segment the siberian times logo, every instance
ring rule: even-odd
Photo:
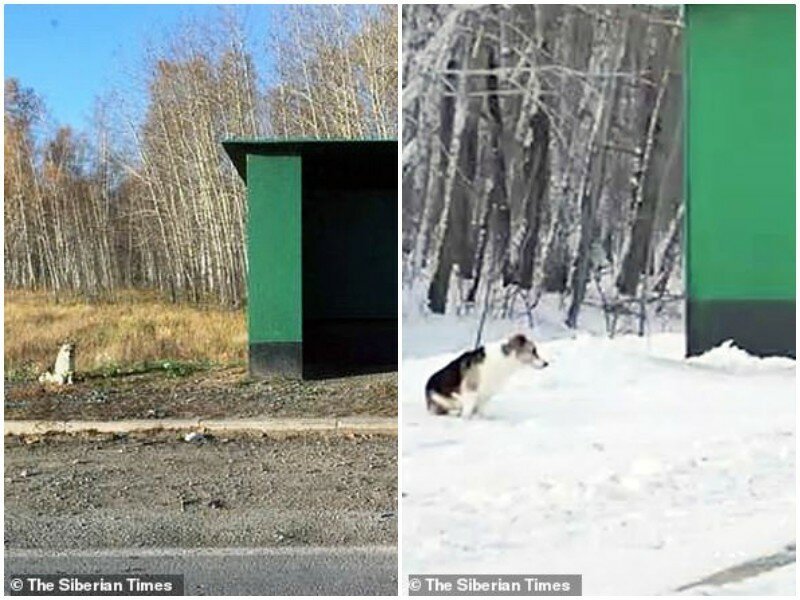
[[[99,574],[59,575],[47,574],[22,574],[18,575],[6,575],[6,593],[13,595],[137,595],[184,595],[184,575],[127,575],[115,574],[111,575]]]
[[[582,576],[577,574],[558,575],[444,575],[424,574],[426,575],[410,575],[408,585],[409,595],[460,595],[514,595],[525,596],[548,595],[578,596],[582,594]]]

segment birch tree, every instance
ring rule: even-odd
[[[410,5],[403,7],[403,282],[423,304],[420,308],[438,313],[480,310],[499,316],[531,311],[543,293],[556,292],[563,296],[566,325],[578,327],[581,308],[587,301],[601,303],[609,312],[655,294],[655,287],[640,284],[648,273],[659,273],[659,295],[680,294],[675,223],[681,203],[680,49],[682,28],[680,11],[675,7],[578,5]]]
[[[126,75],[127,85],[98,100],[94,124],[85,132],[52,124],[40,99],[13,79],[5,81],[5,280],[8,287],[50,290],[56,297],[66,293],[95,298],[129,287],[157,290],[175,302],[214,303],[238,309],[246,302],[247,255],[245,234],[247,214],[245,188],[220,144],[225,138],[300,135],[320,137],[385,137],[396,135],[397,84],[396,7],[297,7],[283,7],[276,13],[289,23],[276,47],[277,72],[268,78],[257,71],[254,49],[272,41],[248,37],[243,14],[227,6],[212,19],[182,23],[168,35],[147,43],[139,64]]]

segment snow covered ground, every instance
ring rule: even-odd
[[[428,376],[474,342],[475,320],[419,317],[405,324],[401,380],[402,566],[404,573],[582,573],[584,594],[670,594],[677,588],[743,562],[777,552],[795,540],[795,361],[781,358],[758,359],[727,345],[694,359],[683,359],[684,341],[681,333],[654,333],[645,339],[627,335],[613,339],[565,330],[556,319],[537,324],[539,353],[551,364],[546,371],[521,371],[487,407],[487,418],[468,421],[427,415],[422,392]],[[683,593],[744,593],[795,594],[794,564],[716,590],[705,587]],[[507,322],[492,322],[484,339],[498,339],[511,332]]]

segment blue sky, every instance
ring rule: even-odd
[[[4,76],[18,78],[23,86],[31,87],[43,98],[48,109],[58,124],[82,128],[89,122],[96,97],[124,77],[124,68],[133,67],[141,56],[144,40],[158,37],[187,18],[213,17],[219,10],[218,5],[5,5],[4,10]],[[263,5],[251,5],[244,8],[248,27],[257,27],[259,44],[266,39],[265,33],[280,7]],[[268,59],[262,47],[253,52],[257,68],[263,77],[269,68]]]

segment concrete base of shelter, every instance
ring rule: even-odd
[[[303,374],[303,344],[299,342],[261,342],[249,344],[249,373],[252,377],[263,378],[276,375],[297,378],[301,378]]]
[[[397,348],[398,330],[396,319],[306,319],[303,323],[303,342],[263,342],[251,343],[249,347],[249,372],[252,377],[262,378],[281,376],[308,379],[320,379],[396,371],[398,360]]]
[[[689,300],[687,304],[687,356],[700,355],[727,340],[733,340],[735,345],[752,354],[760,356],[788,356],[796,359],[796,304],[794,300]]]

